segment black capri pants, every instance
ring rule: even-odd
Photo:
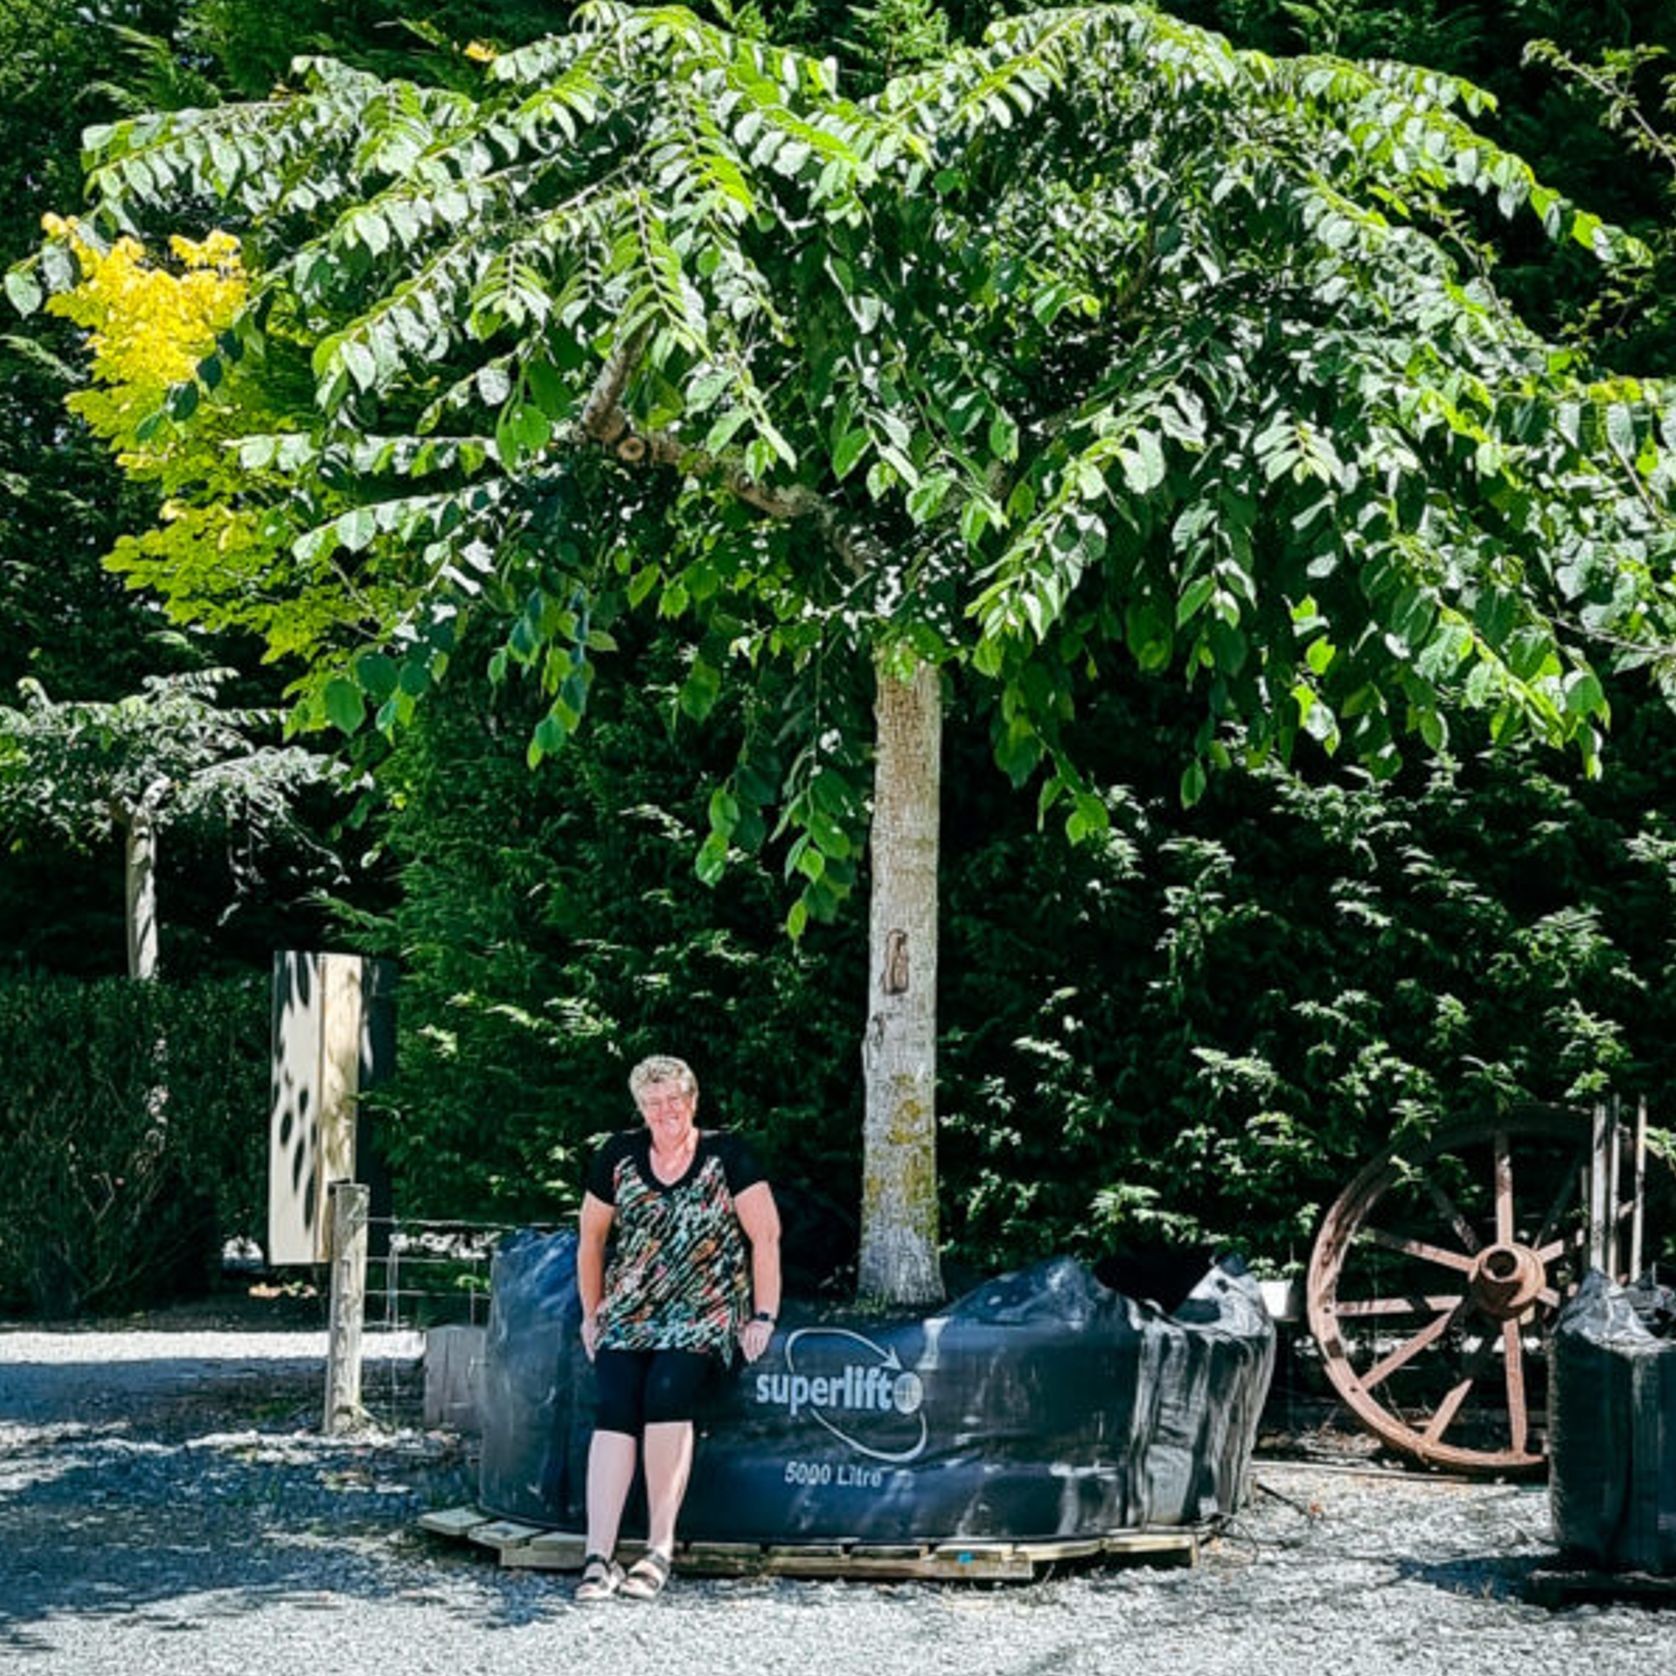
[[[708,1353],[674,1349],[632,1350],[601,1348],[593,1359],[597,1391],[595,1430],[640,1436],[646,1424],[691,1421],[718,1362]]]

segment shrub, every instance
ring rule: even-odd
[[[203,1288],[211,1275],[225,1236],[255,1230],[264,1200],[268,1056],[268,1005],[265,982],[253,977],[181,984],[58,978],[0,983],[0,1302],[0,1307],[51,1316],[138,1306]]]

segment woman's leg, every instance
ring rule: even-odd
[[[622,1433],[596,1430],[590,1445],[587,1478],[587,1553],[611,1556],[615,1551],[622,1514],[633,1478],[636,1460],[636,1438]]]
[[[586,1495],[588,1527],[586,1553],[610,1556],[615,1550],[624,1507],[634,1474],[639,1438],[643,1425],[645,1383],[653,1361],[649,1353],[603,1349],[597,1353],[594,1364],[597,1390],[596,1424],[589,1452]]]
[[[714,1359],[702,1353],[672,1350],[655,1352],[645,1391],[643,1452],[648,1504],[648,1546],[667,1557],[673,1553],[676,1521],[688,1484],[694,1449],[693,1412],[714,1369]]]
[[[673,1553],[676,1521],[689,1479],[694,1440],[694,1427],[691,1421],[647,1423],[644,1436],[644,1457],[648,1505],[648,1546],[667,1557]]]

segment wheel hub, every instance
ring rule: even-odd
[[[1468,1283],[1475,1304],[1486,1314],[1499,1321],[1513,1320],[1525,1312],[1537,1298],[1547,1281],[1544,1266],[1535,1249],[1522,1244],[1508,1242],[1489,1245],[1477,1255]]]

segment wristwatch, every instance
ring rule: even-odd
[[[750,1318],[754,1322],[763,1322],[772,1326],[776,1324],[776,1317],[768,1312],[759,1310]]]

